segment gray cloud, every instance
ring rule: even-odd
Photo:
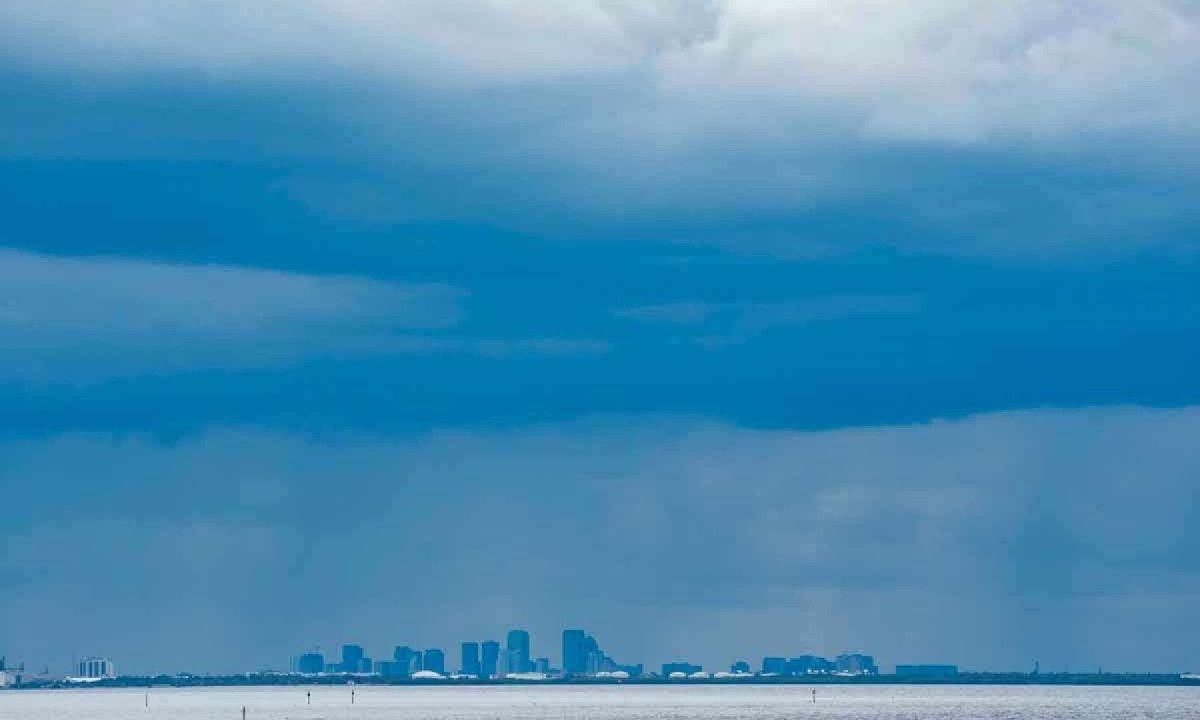
[[[97,258],[61,258],[0,249],[0,341],[8,350],[0,363],[0,371],[12,376],[61,380],[60,371],[81,379],[113,373],[168,371],[197,367],[252,367],[285,363],[316,352],[355,352],[402,343],[394,333],[446,328],[460,321],[463,292],[449,286],[388,284],[358,277],[318,276],[228,266],[176,265],[136,260]]]
[[[282,664],[281,656],[308,646],[360,639],[378,653],[397,643],[449,646],[461,639],[494,636],[515,623],[533,628],[539,651],[555,655],[556,633],[564,625],[586,624],[620,657],[650,661],[686,656],[711,665],[761,653],[836,652],[853,646],[875,651],[884,663],[942,659],[976,667],[1022,668],[1039,658],[1045,668],[1181,669],[1192,661],[1191,602],[1200,582],[1194,491],[1200,411],[1110,408],[1001,414],[907,427],[851,429],[817,433],[755,431],[683,418],[600,418],[564,425],[486,432],[441,431],[413,437],[297,436],[250,428],[217,429],[170,443],[140,436],[73,435],[7,443],[0,629],[10,654],[50,663],[73,652],[110,652],[131,669],[227,669]],[[60,503],[65,488],[77,502]]]
[[[1190,133],[1199,107],[1177,92],[1200,61],[1200,27],[1193,2],[1156,0],[1133,7],[1117,0],[959,4],[933,0],[897,5],[867,0],[793,3],[776,0],[712,0],[708,2],[593,0],[568,4],[506,1],[486,4],[440,1],[344,3],[321,0],[267,3],[251,11],[234,2],[133,2],[115,14],[105,2],[49,0],[31,6],[5,5],[2,17],[8,51],[41,63],[104,72],[172,68],[195,69],[221,78],[321,68],[402,78],[411,83],[493,87],[637,74],[653,87],[656,113],[635,123],[638,133],[664,140],[728,129],[789,133],[823,107],[838,106],[854,116],[854,132],[862,137],[971,142],[995,135],[1071,136],[1083,129]],[[622,108],[616,120],[638,113],[637,108]],[[750,103],[763,112],[741,112]]]
[[[1198,103],[1180,92],[1200,64],[1200,25],[1193,2],[1156,0],[1133,7],[1120,0],[974,3],[969,9],[944,0],[905,3],[753,0],[527,3],[273,1],[250,11],[236,3],[133,2],[114,14],[107,3],[48,0],[32,7],[0,6],[0,31],[8,70],[54,85],[49,111],[18,110],[0,135],[0,153],[22,157],[270,158],[292,166],[277,188],[304,206],[340,221],[387,225],[454,219],[545,233],[609,235],[612,225],[649,224],[651,234],[797,258],[880,244],[942,254],[1064,257],[1157,248],[1193,252]],[[829,210],[852,226],[863,212],[880,220],[861,237],[821,232]],[[307,169],[306,164],[345,163],[360,174]],[[746,217],[775,219],[778,227],[737,227]],[[667,227],[692,221],[702,230]],[[164,92],[187,101],[163,103]]]
[[[361,277],[308,275],[244,267],[166,264],[139,260],[99,258],[60,258],[0,248],[0,342],[7,351],[0,361],[0,380],[83,383],[115,376],[174,373],[199,368],[235,369],[282,366],[315,356],[462,353],[484,356],[596,354],[610,350],[608,340],[546,337],[491,338],[446,334],[462,320],[465,291],[445,285],[385,283]]]

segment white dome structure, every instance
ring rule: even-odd
[[[445,676],[433,671],[423,670],[412,674],[411,678],[415,680],[440,680],[445,679]]]
[[[684,679],[688,676],[684,673],[679,671],[670,673],[668,677],[671,679]]]

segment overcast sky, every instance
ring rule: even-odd
[[[290,655],[357,641],[378,658],[397,645],[446,647],[456,668],[458,643],[530,628],[534,653],[559,662],[561,628],[585,626],[619,662],[695,661],[714,671],[740,658],[866,650],[881,663],[948,662],[979,669],[1190,671],[1199,667],[1200,529],[1200,93],[1200,4],[1192,0],[577,0],[569,3],[522,0],[128,0],[9,0],[0,9],[0,541],[0,656],[63,673],[75,655],[110,655],[123,672],[285,669]]]

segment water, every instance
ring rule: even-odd
[[[355,687],[353,706],[350,687],[152,689],[149,693],[150,709],[144,706],[145,691],[136,689],[104,690],[0,691],[0,720],[239,720],[245,705],[247,720],[720,720],[894,719],[901,720],[1006,720],[1027,719],[1132,720],[1140,718],[1193,720],[1200,717],[1200,687],[1165,687],[817,686],[817,704],[812,703],[812,687],[791,686],[601,686]],[[306,692],[312,692],[312,705],[306,705]]]

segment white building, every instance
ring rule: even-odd
[[[16,684],[16,677],[11,673],[4,670],[0,670],[0,688],[6,688]]]
[[[98,680],[116,678],[116,672],[115,667],[111,660],[105,658],[93,657],[83,659],[78,662],[77,668],[76,679],[83,680]]]

